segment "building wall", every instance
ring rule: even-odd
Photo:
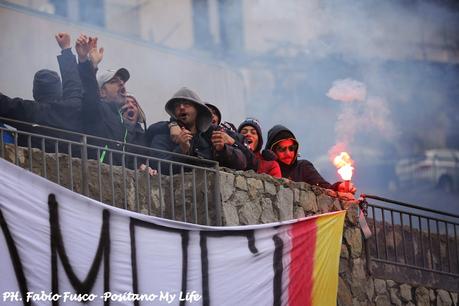
[[[1,90],[5,95],[32,98],[32,83],[34,72],[44,68],[58,70],[56,56],[61,52],[54,38],[54,34],[61,31],[69,32],[74,40],[80,32],[99,37],[99,45],[105,48],[104,60],[100,65],[100,69],[111,69],[124,66],[131,72],[131,78],[126,86],[128,91],[137,97],[145,112],[149,123],[169,119],[164,110],[165,103],[180,87],[186,86],[196,91],[202,99],[220,107],[226,121],[240,122],[244,118],[245,90],[244,83],[240,74],[222,62],[202,60],[188,54],[176,52],[169,49],[154,47],[131,36],[115,34],[97,27],[70,22],[60,17],[4,7],[0,6],[0,26],[2,30],[0,44],[1,53],[0,58],[0,78]],[[168,31],[165,28],[161,35]]]
[[[149,1],[143,4],[139,12],[140,35],[142,39],[176,49],[186,50],[193,47],[193,29],[191,9],[191,0],[161,0],[157,1]]]

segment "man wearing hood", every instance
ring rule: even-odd
[[[323,188],[332,189],[338,191],[344,191],[345,189],[344,182],[338,182],[332,185],[328,182],[320,175],[311,162],[297,159],[298,155],[299,144],[294,135],[289,129],[281,125],[276,125],[268,131],[268,138],[266,148],[272,150],[276,155],[282,173],[282,177],[298,182],[305,182],[311,185],[315,185]],[[355,187],[350,186],[351,192],[355,193]]]
[[[263,145],[263,139],[260,125],[258,120],[253,118],[248,118],[240,124],[238,128],[238,132],[245,137],[248,148],[254,156],[253,158],[248,158],[256,164],[255,168],[256,172],[260,174],[265,173],[278,178],[282,177],[281,171],[279,165],[275,160],[276,158],[271,150],[264,150],[261,153],[261,149]]]
[[[184,87],[177,91],[174,95],[165,105],[165,109],[172,119],[170,122],[159,122],[150,126],[147,133],[150,140],[151,138],[150,146],[153,148],[180,154],[218,161],[222,166],[232,168],[238,170],[242,170],[246,168],[246,160],[244,155],[238,147],[229,145],[224,142],[222,132],[218,130],[216,126],[211,126],[212,115],[209,109],[195,92]],[[176,155],[158,152],[153,155],[159,158],[184,162],[190,162],[182,157]],[[168,128],[162,128],[163,125],[173,126],[178,125],[181,131],[172,139]],[[162,173],[168,173],[168,169],[163,169]],[[174,168],[174,172],[179,170]]]
[[[204,104],[210,109],[212,116],[211,121],[212,125],[216,125],[216,126],[220,125],[222,118],[221,112],[220,111],[216,106],[208,102]]]
[[[90,143],[104,148],[113,150],[134,152],[137,150],[130,147],[126,148],[125,144],[145,145],[145,133],[141,126],[137,124],[138,120],[133,118],[129,119],[129,114],[123,114],[123,110],[134,109],[128,104],[126,107],[126,100],[127,96],[125,84],[129,79],[130,75],[127,69],[123,68],[116,70],[108,70],[100,72],[96,79],[96,68],[103,58],[103,48],[97,49],[97,38],[88,37],[84,35],[80,35],[78,39],[76,48],[79,61],[78,67],[84,90],[82,109],[82,114],[84,133],[108,139],[107,141],[101,140],[91,139]],[[102,162],[109,162],[108,155],[109,150],[103,150],[99,157],[95,151],[91,151],[90,158],[98,158]],[[117,165],[122,164],[122,159],[120,154],[113,154],[113,163]],[[138,166],[129,161],[128,166],[131,167]]]

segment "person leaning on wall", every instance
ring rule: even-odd
[[[79,139],[66,133],[49,130],[39,126],[48,126],[61,129],[79,132],[81,129],[81,124],[80,117],[82,97],[82,88],[78,72],[76,59],[71,50],[71,38],[68,33],[60,32],[55,35],[56,40],[61,50],[61,54],[57,57],[63,81],[62,83],[57,72],[46,69],[39,70],[35,75],[33,85],[33,95],[35,100],[26,100],[19,98],[11,98],[3,94],[1,95],[0,116],[16,120],[34,123],[35,126],[15,123],[11,123],[11,125],[25,132],[66,139],[79,141]],[[18,137],[18,145],[27,147],[29,140],[28,136],[23,135]],[[41,148],[41,140],[37,136],[30,139],[32,147]],[[47,152],[53,152],[55,148],[54,141],[46,141],[45,148]],[[59,151],[64,154],[67,149],[67,146],[59,146]]]
[[[211,125],[212,115],[209,109],[195,92],[185,87],[183,87],[175,93],[171,99],[166,103],[165,108],[172,120],[159,122],[152,125],[148,128],[147,137],[150,141],[150,145],[152,148],[210,160],[217,160],[221,166],[243,171],[246,167],[246,160],[244,155],[238,147],[229,145],[224,142],[222,132],[218,130],[216,126]],[[154,156],[162,159],[178,161],[190,163],[190,160],[176,155],[157,152]],[[169,168],[164,167],[160,170],[164,174],[169,174]],[[173,173],[180,171],[180,167],[174,165]],[[178,128],[178,132],[171,134],[171,130]]]
[[[136,153],[135,149],[125,145],[130,144],[145,146],[145,130],[137,125],[140,109],[136,99],[134,103],[127,103],[127,94],[125,83],[131,78],[128,70],[124,68],[112,70],[99,71],[96,78],[96,72],[104,54],[104,49],[97,46],[97,37],[91,37],[81,34],[76,43],[76,49],[78,56],[78,68],[84,91],[81,116],[84,128],[84,133],[108,139],[109,140],[90,139],[89,143],[104,148],[99,155],[94,149],[88,152],[89,157],[107,163],[111,162],[116,165],[123,165],[123,155],[112,150]],[[124,160],[125,165],[130,168],[140,167],[141,160],[135,166],[131,157]]]
[[[297,160],[298,154],[299,144],[293,133],[287,128],[281,125],[276,125],[268,131],[268,139],[265,148],[273,151],[276,155],[282,173],[282,177],[298,182],[305,182],[311,185],[315,185],[324,188],[342,192],[348,190],[345,186],[344,182],[337,182],[332,185],[323,178],[315,168],[311,162],[307,160]],[[356,189],[350,182],[349,190],[352,194],[356,192]]]

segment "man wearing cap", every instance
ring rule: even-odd
[[[82,115],[84,130],[85,133],[112,140],[118,141],[114,142],[99,140],[92,140],[91,144],[110,149],[125,151],[125,143],[140,145],[145,145],[144,130],[137,128],[137,121],[133,124],[123,116],[123,107],[126,103],[127,92],[124,84],[129,80],[130,75],[127,69],[123,68],[116,70],[99,71],[99,74],[96,80],[96,68],[103,57],[103,48],[97,49],[97,38],[91,38],[81,34],[77,41],[76,48],[79,62],[78,66],[81,80],[83,85],[84,91],[82,107]],[[98,158],[102,162],[109,162],[107,156],[109,150],[103,150],[101,155],[96,157],[93,151],[91,158]],[[121,154],[113,154],[113,164],[121,164]],[[130,163],[130,167],[137,166]]]
[[[328,182],[320,175],[311,162],[307,160],[297,160],[299,144],[293,133],[287,128],[281,125],[276,125],[268,131],[268,139],[265,148],[271,150],[275,153],[282,172],[282,177],[289,179],[296,182],[305,182],[311,185],[315,185],[320,187],[337,191],[345,191],[346,189],[344,182],[337,182],[332,185]],[[350,190],[353,194],[356,191],[355,187],[351,183]]]
[[[218,130],[216,126],[211,126],[211,111],[204,104],[198,95],[193,91],[185,87],[177,91],[171,99],[166,103],[165,110],[170,115],[173,120],[168,124],[172,126],[178,125],[181,130],[176,137],[172,138],[168,129],[162,129],[157,127],[165,122],[157,123],[149,127],[148,133],[151,140],[150,146],[153,148],[176,153],[207,159],[219,161],[221,165],[227,167],[243,171],[246,167],[246,160],[244,155],[238,147],[225,144],[222,133]],[[155,153],[155,156],[163,159],[187,162],[184,158],[179,156],[165,153]],[[163,174],[168,172],[163,169]],[[178,170],[174,168],[174,172]]]

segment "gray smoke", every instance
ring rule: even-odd
[[[302,156],[313,161],[325,178],[332,181],[336,178],[336,173],[327,156],[327,152],[335,152],[337,147],[349,150],[356,163],[356,184],[366,192],[387,194],[389,186],[393,186],[397,179],[394,170],[396,162],[403,157],[422,153],[429,148],[459,148],[459,133],[455,131],[459,125],[459,88],[456,83],[459,78],[459,22],[458,7],[451,2],[441,4],[430,1],[329,1],[286,1],[281,5],[274,1],[258,1],[252,11],[260,24],[255,41],[246,43],[256,51],[264,47],[270,51],[253,68],[252,78],[263,84],[260,78],[271,70],[272,77],[265,77],[265,87],[248,88],[248,113],[259,117],[266,129],[275,124],[282,123],[291,128],[299,139]]]

